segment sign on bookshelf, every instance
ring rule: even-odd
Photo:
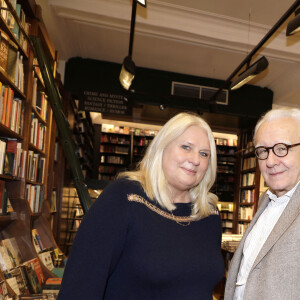
[[[83,91],[83,92],[80,98],[79,105],[79,109],[87,111],[99,112],[107,114],[118,115],[132,115],[132,106],[127,99],[123,95],[117,94],[108,93],[97,91]]]

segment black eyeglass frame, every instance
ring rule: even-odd
[[[265,160],[267,159],[269,155],[269,152],[272,148],[272,152],[278,157],[284,157],[288,155],[289,149],[293,147],[298,146],[300,145],[300,143],[293,144],[289,145],[284,143],[277,143],[271,147],[260,146],[256,148],[255,149],[255,153],[256,157],[260,160]],[[284,145],[287,149],[287,151],[285,155],[279,155],[275,153],[274,148],[278,145]],[[268,150],[266,158],[259,158],[257,152],[258,149],[262,149],[261,148]]]

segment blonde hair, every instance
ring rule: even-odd
[[[162,128],[157,135],[152,141],[148,147],[144,157],[138,166],[136,171],[123,172],[117,177],[127,177],[132,180],[140,182],[148,197],[153,200],[155,199],[160,205],[170,211],[174,210],[175,206],[169,196],[168,189],[168,185],[162,167],[162,159],[165,148],[174,140],[182,134],[185,130],[191,126],[197,126],[203,129],[207,134],[210,146],[210,155],[208,167],[205,175],[199,185],[192,188],[189,191],[193,206],[191,216],[196,219],[200,219],[209,216],[216,207],[218,197],[214,194],[210,193],[209,191],[214,183],[216,176],[217,159],[215,141],[210,127],[202,118],[195,114],[191,113],[179,113],[168,121]]]
[[[272,109],[270,110],[259,119],[255,127],[254,132],[254,136],[253,140],[255,145],[255,142],[256,134],[259,128],[262,124],[262,123],[270,121],[276,119],[278,119],[286,117],[290,117],[294,119],[299,125],[299,130],[300,128],[300,110],[296,108],[289,108],[285,107],[285,108]]]

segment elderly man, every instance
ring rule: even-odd
[[[225,291],[225,300],[293,300],[300,299],[300,188],[299,184],[300,176],[300,109],[275,109],[270,111],[258,121],[254,134],[255,153],[258,159],[259,167],[263,176],[269,187],[268,191],[262,195],[259,201],[259,208],[246,232],[243,237],[230,265]]]

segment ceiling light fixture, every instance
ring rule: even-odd
[[[232,79],[237,74],[238,74],[245,65],[251,60],[254,55],[262,49],[264,45],[277,31],[292,14],[299,8],[300,4],[300,0],[296,0],[282,16],[275,24],[267,33],[262,39],[252,50],[244,59],[239,65],[229,76],[223,83],[222,85],[211,98],[210,101],[210,110],[214,112],[217,112],[217,107],[216,102],[217,96],[221,93],[224,88],[228,88]]]
[[[288,23],[286,31],[286,36],[290,36],[300,31],[300,8],[298,8],[295,12],[295,17]]]
[[[246,70],[239,75],[238,78],[231,83],[230,88],[232,90],[238,89],[239,88],[251,80],[267,68],[269,63],[265,56],[264,56],[260,58],[260,59],[250,66],[248,66]]]
[[[125,57],[121,70],[119,78],[120,82],[124,89],[129,90],[130,87],[135,76],[135,65],[132,59],[132,53],[134,34],[135,27],[136,11],[137,3],[144,7],[146,7],[146,0],[133,0],[132,4],[131,23],[130,34],[129,47],[128,56]]]
[[[120,74],[119,79],[122,86],[127,90],[129,89],[135,76],[135,65],[132,59],[131,60],[131,56],[126,56],[124,59]]]

